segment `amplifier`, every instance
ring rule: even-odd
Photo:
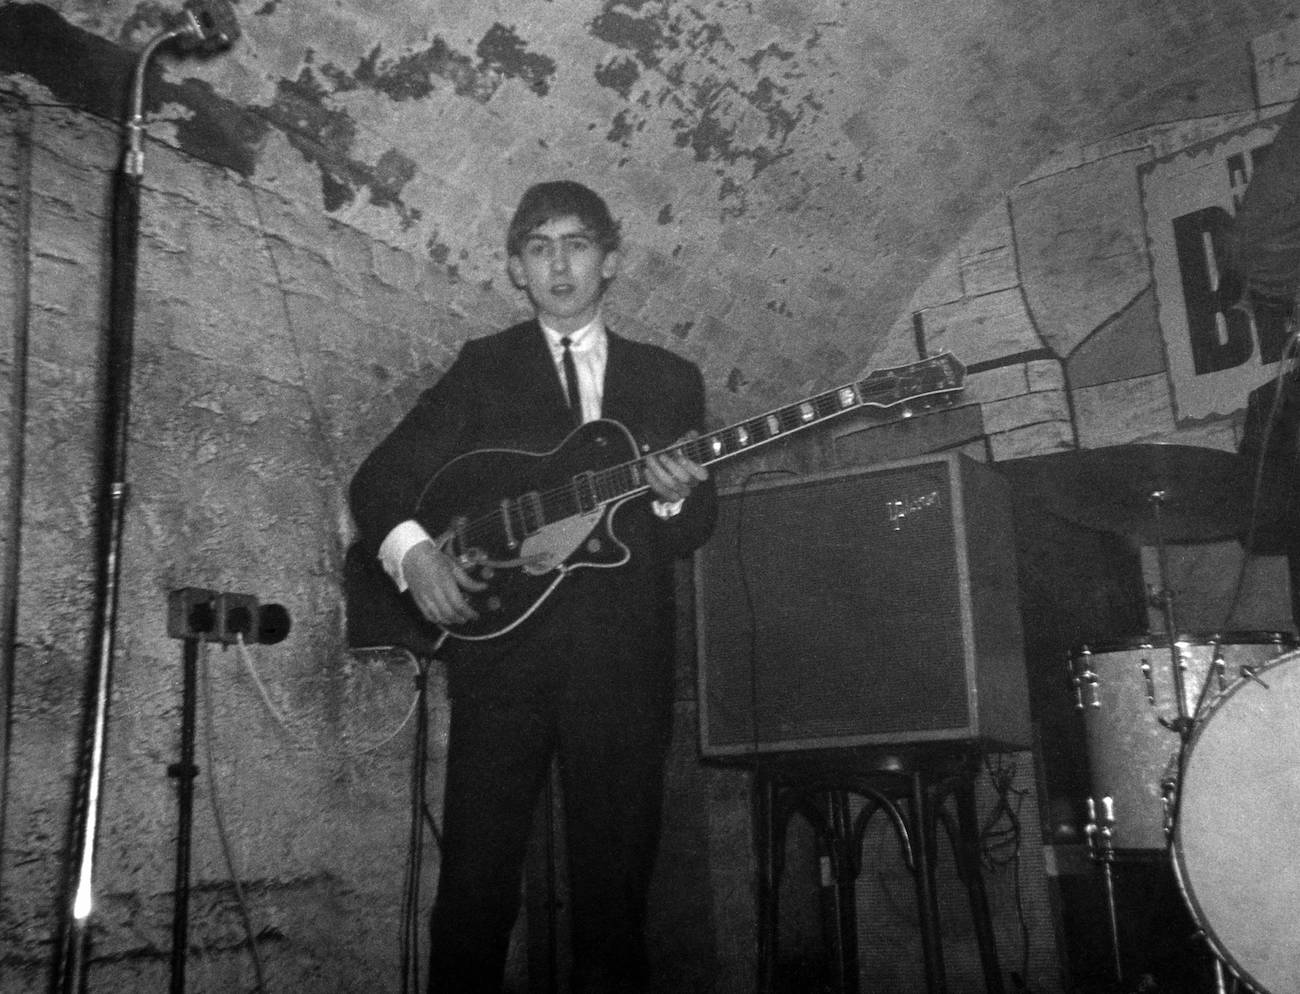
[[[695,555],[695,583],[701,747],[704,755],[716,757],[841,747],[939,742],[978,742],[1000,750],[1027,748],[1030,741],[1030,720],[1017,579],[1016,547],[1008,483],[994,469],[956,452],[765,482],[721,491],[718,524],[711,541]]]

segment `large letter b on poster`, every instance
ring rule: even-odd
[[[1253,336],[1249,316],[1241,309],[1222,306],[1218,292],[1220,275],[1214,260],[1216,243],[1220,244],[1230,222],[1230,214],[1216,205],[1173,218],[1174,241],[1183,286],[1189,341],[1195,374],[1201,375],[1220,371],[1244,364],[1253,352]]]

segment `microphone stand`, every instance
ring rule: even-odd
[[[96,594],[86,689],[88,706],[83,719],[70,834],[70,862],[59,930],[53,989],[60,994],[80,994],[87,989],[90,917],[93,906],[96,838],[101,814],[101,798],[120,584],[122,536],[128,490],[126,473],[139,231],[140,186],[143,174],[143,90],[147,63],[161,47],[172,42],[212,51],[227,47],[239,35],[231,14],[207,0],[189,0],[180,25],[160,32],[144,47],[134,67],[126,147],[120,169],[115,178],[111,224],[112,265],[106,345],[107,360],[103,444],[98,500]]]

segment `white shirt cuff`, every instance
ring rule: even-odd
[[[673,502],[666,502],[658,500],[652,501],[652,508],[657,517],[664,520],[674,517],[679,514],[685,501],[684,497],[683,499]]]
[[[407,585],[402,568],[402,561],[406,553],[420,542],[431,539],[426,530],[415,520],[406,520],[394,527],[384,539],[379,549],[378,557],[385,571],[392,579],[399,591],[406,591]]]

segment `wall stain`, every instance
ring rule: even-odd
[[[316,166],[320,174],[323,205],[327,211],[336,211],[354,202],[359,188],[369,189],[369,203],[395,209],[405,230],[420,220],[421,212],[404,204],[400,196],[403,188],[416,174],[416,164],[394,148],[385,152],[374,166],[355,160],[349,154],[357,135],[357,125],[347,113],[326,106],[330,93],[310,66],[304,66],[296,80],[280,80],[273,103],[261,111],[263,117],[283,132],[290,145],[310,163]]]
[[[549,80],[555,76],[556,62],[548,57],[527,53],[522,40],[512,29],[496,22],[480,42],[476,49],[482,68],[499,73],[503,78],[517,78],[525,82],[532,91],[541,97],[549,93]]]
[[[632,87],[641,76],[641,72],[634,60],[620,56],[595,69],[595,78],[598,84],[619,94],[625,100],[629,99]]]
[[[306,64],[296,80],[280,80],[274,103],[263,113],[284,130],[292,146],[320,170],[325,210],[334,212],[354,201],[360,188],[368,188],[370,204],[394,208],[405,230],[421,218],[421,211],[403,204],[400,192],[419,170],[414,162],[395,149],[389,149],[373,167],[350,157],[358,127],[347,112],[329,107],[331,96],[364,88],[379,93],[396,103],[427,98],[436,90],[438,79],[449,85],[455,95],[487,104],[507,79],[519,79],[537,96],[547,95],[557,64],[549,58],[528,52],[522,39],[512,29],[497,23],[482,37],[473,56],[457,51],[438,36],[424,49],[385,59],[381,46],[375,46],[350,70],[329,62],[313,71],[310,52]]]
[[[797,150],[792,139],[800,125],[816,123],[824,107],[810,92],[797,92],[804,75],[796,52],[773,42],[746,55],[731,42],[722,23],[705,20],[700,10],[662,0],[609,0],[589,25],[592,36],[617,48],[619,52],[594,69],[595,83],[617,94],[632,105],[616,114],[607,133],[608,140],[630,151],[636,135],[667,108],[674,145],[690,151],[697,162],[714,164],[721,180],[719,197],[727,215],[745,214],[747,182]],[[815,37],[806,46],[816,47]]]

